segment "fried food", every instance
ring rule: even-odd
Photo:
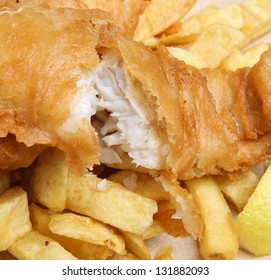
[[[192,194],[199,207],[204,224],[203,237],[199,240],[201,256],[205,259],[235,259],[239,248],[238,243],[237,233],[232,220],[232,214],[229,207],[224,198],[218,185],[212,177],[206,177],[198,179],[194,179],[186,181],[186,184],[189,190]]]
[[[221,174],[225,172],[233,172],[245,169],[263,160],[270,158],[270,122],[270,105],[267,101],[270,86],[269,75],[270,70],[268,64],[271,53],[270,49],[264,53],[258,63],[250,69],[246,68],[233,72],[216,69],[205,69],[201,71],[171,57],[165,49],[159,49],[158,54],[162,61],[163,67],[169,81],[179,94],[181,108],[183,139],[184,146],[182,149],[183,153],[180,158],[179,177],[185,179],[202,176],[206,174]]]
[[[105,25],[110,28],[106,20],[107,15],[98,11],[91,11],[85,12],[78,10],[54,10],[50,12],[27,9],[16,12],[1,12],[0,20],[1,38],[0,51],[1,55],[0,64],[1,79],[0,92],[0,110],[1,114],[0,137],[5,138],[9,133],[16,135],[16,141],[22,143],[28,147],[39,145],[54,146],[65,151],[69,156],[69,162],[75,169],[83,171],[86,166],[98,163],[98,140],[91,125],[87,122],[89,111],[83,109],[85,105],[81,103],[85,99],[77,89],[75,82],[79,79],[82,67],[92,68],[98,64],[99,58],[95,48],[105,31]],[[70,120],[71,114],[77,114],[71,110],[75,105],[82,109],[75,119]],[[99,36],[99,28],[103,29]],[[97,19],[103,17],[102,22]],[[81,21],[77,22],[79,17]]]
[[[214,6],[208,6],[204,9],[198,13],[197,13],[185,21],[181,23],[179,29],[175,32],[167,36],[161,37],[162,42],[167,45],[175,45],[185,43],[189,43],[194,42],[203,31],[209,26],[213,24],[221,24],[230,26],[236,28],[241,28],[243,25],[243,21],[242,10],[238,5],[234,4],[224,8],[225,9],[220,9]]]
[[[160,184],[159,196],[168,199],[180,217],[185,230],[195,238],[200,238],[202,233],[202,219],[192,197],[185,188],[181,187],[177,179],[184,180],[209,174],[219,174],[239,172],[263,160],[270,158],[271,152],[270,146],[271,136],[270,132],[269,75],[270,70],[269,63],[271,52],[267,51],[254,67],[241,69],[236,72],[225,71],[220,69],[207,69],[199,70],[172,57],[166,49],[161,47],[155,52],[142,44],[123,37],[114,26],[108,14],[98,10],[78,10],[66,9],[50,10],[39,7],[26,7],[17,11],[3,10],[0,14],[0,67],[0,135],[2,141],[12,137],[12,145],[25,145],[22,154],[30,152],[28,160],[15,162],[13,166],[28,165],[47,147],[54,147],[67,154],[63,159],[64,171],[57,174],[63,176],[65,186],[59,190],[63,198],[61,203],[56,202],[58,208],[39,200],[53,210],[69,209],[82,215],[86,215],[120,229],[141,236],[153,223],[153,216],[157,211],[156,201],[126,189],[122,185],[92,176],[88,177],[83,174],[99,163],[124,167],[141,168],[155,176]],[[46,172],[46,165],[38,164],[44,176],[57,176],[54,172]],[[42,183],[36,190],[44,198]],[[128,206],[124,214],[122,204]],[[33,182],[39,181],[36,173]],[[155,197],[149,187],[150,195]],[[48,192],[50,199],[53,192]]]
[[[245,39],[245,35],[239,30],[229,25],[221,24],[216,23],[209,26],[200,34],[196,41],[185,49],[180,47],[168,47],[169,52],[174,56],[190,65],[191,65],[199,69],[204,68],[217,68],[221,63],[225,59],[234,51],[238,49]]]
[[[68,8],[84,10],[91,9],[99,9],[109,13],[112,20],[117,27],[120,33],[125,36],[131,38],[133,37],[136,28],[138,24],[139,17],[147,6],[148,6],[149,2],[144,0],[128,0],[124,1],[120,0],[67,0],[25,0],[4,0],[0,2],[0,9],[5,10],[15,10],[19,8],[30,7],[39,7],[47,9]]]
[[[15,136],[11,134],[9,134],[4,138],[0,138],[0,169],[3,170],[15,170],[22,167],[26,167],[30,165],[35,159],[45,148],[43,145],[35,144],[30,147],[27,147],[24,143],[20,143],[17,141]]]
[[[0,251],[6,250],[10,246],[17,240],[22,237],[29,232],[30,232],[32,227],[30,221],[27,196],[25,192],[22,188],[18,187],[13,187],[0,196],[0,218],[1,216],[0,225]]]
[[[89,217],[79,215],[72,213],[64,213],[62,214],[55,214],[50,216],[49,228],[53,233],[64,236],[90,243],[99,245],[103,245],[121,255],[126,254],[125,244],[123,239],[119,235],[115,233],[113,228]]]
[[[15,242],[9,247],[8,251],[19,260],[76,260],[77,258],[73,256],[70,252],[66,251],[59,243],[46,236],[43,235],[38,232],[33,230]]]
[[[145,40],[160,33],[166,29],[171,25],[181,18],[186,15],[189,10],[193,7],[197,0],[152,0],[139,18],[137,27],[135,31],[134,38],[135,41],[140,41]]]
[[[45,209],[40,207],[33,203],[29,205],[31,223],[34,230],[37,231],[43,235],[48,237],[59,243],[63,247],[73,255],[79,259],[90,260],[104,260],[108,258],[108,257],[112,255],[113,251],[104,246],[94,244],[87,242],[82,241],[78,239],[71,238],[53,233],[49,228],[50,216],[56,213],[52,211],[47,209]]]
[[[240,68],[247,67],[251,67],[253,66],[259,61],[262,54],[269,49],[269,44],[265,43],[260,43],[249,48],[244,51],[237,50],[232,53],[223,61],[219,67],[220,68],[227,70],[234,71],[238,70]]]
[[[226,176],[217,176],[215,179],[219,186],[226,199],[233,205],[234,205],[239,212],[241,212],[251,196],[255,190],[255,189],[258,184],[259,180],[255,173],[249,170],[243,173],[239,176],[236,178],[230,178]]]
[[[147,260],[151,259],[151,256],[149,251],[145,243],[144,242],[143,238],[139,235],[132,233],[126,232],[122,232],[121,234],[124,239],[125,240],[127,249],[130,251],[138,257],[143,260]]]
[[[104,179],[103,180],[93,175],[80,177],[73,173],[69,173],[67,185],[68,183],[66,202],[66,208],[83,215],[87,215],[93,218],[118,228],[122,230],[138,234],[142,233],[153,223],[153,214],[157,212],[157,205],[155,201],[134,193],[128,190],[120,184]]]
[[[63,164],[65,160],[66,156],[63,152],[57,149],[53,148],[48,148],[39,156],[37,164],[34,169],[33,174],[29,183],[29,190],[37,201],[48,208],[55,211],[61,211],[65,209],[66,203],[67,181],[68,169],[67,165]]]

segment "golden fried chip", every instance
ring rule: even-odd
[[[139,18],[139,20],[134,36],[134,40],[138,41],[142,41],[154,36],[160,33],[182,17],[187,14],[187,13],[193,6],[196,2],[196,0],[152,0],[146,8],[143,13]]]
[[[76,257],[79,259],[88,260],[106,260],[114,252],[104,246],[97,245],[86,242],[79,240],[52,233],[49,228],[50,216],[55,213],[52,211],[47,209],[43,209],[32,203],[29,208],[30,210],[31,223],[32,223],[34,229],[42,234],[47,236],[56,241],[68,251],[72,253]]]
[[[68,237],[95,244],[99,245],[103,245],[121,255],[123,255],[126,253],[124,240],[118,235],[114,232],[113,228],[102,223],[89,217],[79,215],[71,213],[66,213],[62,214],[56,214],[50,216],[49,229],[54,233]]]
[[[65,163],[66,156],[64,152],[54,148],[47,148],[39,157],[38,163],[35,169],[31,184],[35,198],[42,204],[50,209],[57,211],[61,211],[65,208],[66,200],[66,194],[67,180],[68,168]]]
[[[25,235],[26,233],[30,232],[32,227],[30,222],[28,206],[27,195],[23,189],[19,187],[13,187],[0,196],[0,251],[6,250],[10,245],[18,239]]]
[[[228,57],[230,54],[241,46],[245,40],[245,35],[239,30],[235,28],[228,25],[220,24],[212,24],[205,29],[203,33],[197,38],[197,40],[186,49],[178,47],[169,47],[167,48],[172,55],[178,59],[183,61],[199,69],[206,68],[215,68],[219,66],[226,57]]]
[[[256,174],[251,171],[247,171],[240,175],[238,178],[232,179],[226,176],[219,176],[215,178],[220,188],[226,199],[232,203],[237,209],[239,212],[243,210],[244,207],[247,203],[252,194],[256,188],[258,184],[259,180]]]
[[[246,35],[246,40],[244,45],[258,38],[267,32],[271,30],[271,0],[247,0],[239,4],[242,10],[244,21],[243,28],[241,29]]]
[[[237,29],[243,28],[243,19],[242,10],[239,5],[235,4],[225,7],[224,9],[220,9],[214,6],[209,6],[182,23],[177,33],[167,36],[161,38],[162,42],[167,45],[172,45],[188,43],[194,42],[197,38],[206,28],[212,24],[223,24],[228,25]]]
[[[58,243],[52,239],[48,237],[43,235],[36,231],[32,231],[27,234],[15,242],[9,247],[8,251],[19,260],[74,260],[76,259],[72,254],[67,251]]]
[[[199,240],[200,244],[200,253],[204,259],[235,259],[238,251],[238,240],[236,231],[232,219],[232,214],[224,198],[218,185],[212,177],[205,177],[204,178],[188,180],[186,184],[189,190],[199,207],[202,218],[204,222],[203,238]]]
[[[237,50],[235,51],[229,56],[225,59],[219,67],[220,68],[230,71],[235,71],[240,68],[245,67],[251,67],[257,63],[264,52],[268,50],[269,46],[270,45],[266,43],[262,43],[253,46],[244,51]]]
[[[68,176],[68,188],[67,193],[66,208],[71,210],[80,214],[86,215],[123,230],[140,234],[144,232],[148,226],[152,225],[153,219],[153,214],[157,212],[157,205],[155,201],[128,190],[124,186],[106,179],[101,179],[93,175],[87,176],[79,176],[70,172]]]

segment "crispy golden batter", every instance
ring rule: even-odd
[[[0,138],[0,169],[11,170],[15,170],[22,167],[26,167],[31,164],[36,157],[44,150],[45,146],[39,145],[34,145],[30,147],[26,147],[25,144],[17,142],[14,135],[9,134],[6,138]]]
[[[64,8],[83,9],[87,9],[87,7],[83,0],[33,0],[4,0],[0,1],[0,7],[1,9],[12,10],[17,9],[20,7],[30,7],[39,6],[43,8],[49,9],[60,8]]]
[[[67,8],[78,9],[99,9],[108,12],[112,17],[113,22],[118,28],[120,33],[127,37],[132,38],[138,22],[139,17],[142,13],[149,2],[145,0],[128,0],[124,1],[120,0],[46,0],[4,0],[0,2],[0,9],[15,10],[21,7],[33,7],[38,6],[47,9]]]
[[[33,10],[27,8],[19,12],[2,12],[0,18],[0,137],[5,138],[9,133],[16,135],[16,139],[29,147],[38,144],[57,147],[69,154],[69,164],[75,170],[83,172],[85,167],[98,162],[99,143],[94,130],[87,119],[82,118],[75,131],[68,131],[62,128],[63,124],[70,116],[71,103],[78,93],[76,82],[80,77],[82,67],[93,68],[99,63],[99,57],[96,50],[98,44],[106,43],[110,26],[108,16],[101,11],[59,10],[52,10],[48,12]]]
[[[119,28],[121,33],[127,37],[132,38],[138,23],[139,17],[149,3],[149,1],[143,0],[125,0],[127,1],[119,0],[82,0],[86,5],[90,9],[100,9],[110,13],[112,15],[114,22]]]
[[[251,69],[247,68],[241,69],[235,72],[229,72],[217,69],[204,69],[200,71],[170,56],[165,49],[159,49],[158,54],[161,60],[164,70],[171,85],[179,94],[179,99],[182,117],[183,140],[185,144],[182,155],[180,159],[181,167],[178,172],[179,179],[187,179],[202,176],[206,174],[219,174],[238,171],[248,168],[259,162],[270,158],[270,140],[271,136],[269,96],[270,92],[270,62],[271,50],[265,53],[258,64]]]

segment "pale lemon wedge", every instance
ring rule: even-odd
[[[241,213],[237,216],[236,223],[237,230],[239,237],[240,243],[240,247],[249,251],[256,256],[262,256],[271,254],[271,164],[264,174],[251,197]]]

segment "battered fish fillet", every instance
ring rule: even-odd
[[[265,53],[258,64],[251,69],[241,69],[236,72],[227,72],[220,70],[198,70],[174,58],[164,49],[159,49],[156,53],[139,43],[126,39],[119,34],[119,29],[114,27],[108,14],[99,10],[47,9],[25,7],[18,10],[3,10],[0,15],[0,137],[4,138],[10,134],[15,135],[18,142],[30,147],[35,145],[54,146],[66,152],[69,157],[69,167],[78,172],[84,172],[86,168],[98,163],[102,163],[120,168],[139,168],[159,175],[162,170],[172,171],[178,179],[188,179],[209,174],[219,174],[237,172],[269,158],[271,153],[270,145],[269,74],[270,51]]]

